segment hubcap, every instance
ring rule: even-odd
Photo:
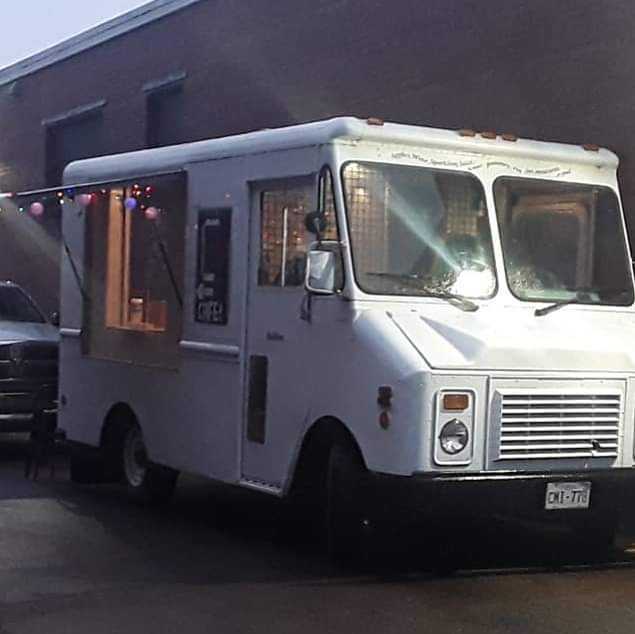
[[[127,434],[124,443],[124,450],[123,455],[124,469],[127,482],[134,487],[138,487],[143,484],[147,470],[147,455],[141,431],[138,427],[133,427]]]

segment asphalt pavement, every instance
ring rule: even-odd
[[[80,487],[70,484],[63,457],[53,477],[45,469],[37,482],[27,481],[23,474],[23,441],[0,442],[0,634],[23,634],[163,632],[247,633],[252,632],[352,633],[457,632],[509,633],[580,632],[632,632],[635,610],[635,531],[627,524],[622,529],[616,549],[597,560],[573,546],[568,536],[535,526],[520,526],[498,521],[473,533],[467,526],[459,549],[459,570],[448,576],[426,567],[425,558],[416,556],[427,549],[412,535],[398,565],[368,565],[362,569],[342,569],[328,562],[318,547],[289,542],[280,526],[283,516],[276,500],[187,477],[180,482],[174,501],[162,509],[145,508],[126,498],[116,486]]]

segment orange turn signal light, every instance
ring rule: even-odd
[[[463,411],[469,408],[469,398],[468,394],[459,394],[452,393],[448,394],[443,394],[443,409],[447,411]]]

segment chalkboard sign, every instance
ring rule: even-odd
[[[198,256],[195,310],[195,320],[200,323],[219,325],[227,325],[228,319],[229,272],[231,231],[231,209],[227,208],[204,210],[199,212],[198,231]]]

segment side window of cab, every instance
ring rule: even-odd
[[[305,220],[307,214],[315,210],[316,204],[314,183],[312,179],[293,180],[282,184],[278,187],[265,190],[261,195],[260,205],[261,229],[260,233],[261,241],[258,281],[259,286],[279,287],[303,287],[304,283],[307,252],[317,237],[307,230]],[[332,188],[329,184],[324,205],[326,228],[322,236],[324,240],[338,240],[337,225],[332,192]]]

